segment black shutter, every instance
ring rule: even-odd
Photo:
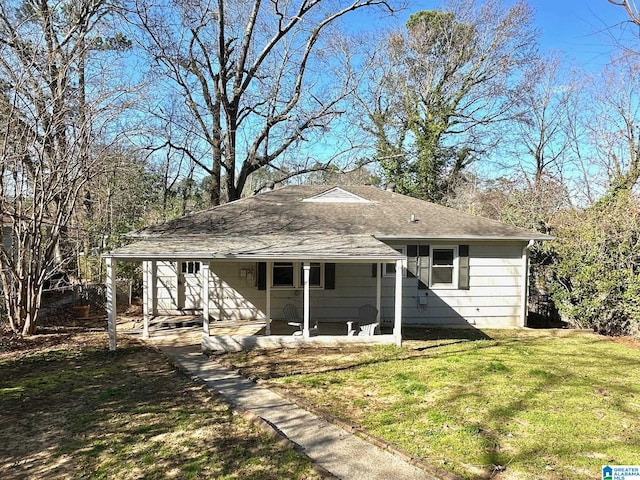
[[[423,250],[421,245],[421,252],[420,256],[418,260],[418,279],[419,277],[418,288],[420,290],[425,290],[429,288],[430,259],[428,246]],[[421,255],[426,252],[427,255]]]
[[[372,271],[371,276],[375,278],[377,277],[377,272],[378,264],[376,263],[372,263]]]
[[[331,290],[335,289],[335,283],[336,263],[326,263],[325,266],[325,286],[324,284],[325,289]]]
[[[407,245],[407,277],[413,278],[419,275],[418,268],[418,245]]]
[[[257,262],[257,278],[258,290],[266,290],[267,278],[266,262]]]
[[[469,290],[469,278],[470,274],[469,269],[469,245],[459,245],[458,249],[459,263],[458,265],[459,269],[458,288],[464,290]]]

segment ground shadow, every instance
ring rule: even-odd
[[[489,340],[493,339],[483,331],[470,326],[467,328],[430,328],[420,327],[404,326],[402,330],[403,340],[431,341],[436,340]]]

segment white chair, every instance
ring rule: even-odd
[[[303,335],[304,321],[297,315],[297,309],[295,305],[289,303],[284,306],[283,310],[284,316],[286,321],[289,326],[293,326],[299,329],[292,334],[295,336],[299,336]],[[310,336],[314,335],[318,335],[318,325],[317,320],[315,324],[309,331]]]
[[[370,304],[365,304],[360,307],[358,313],[358,321],[353,321],[347,322],[349,336],[357,335],[360,336],[372,336],[379,333],[379,322],[377,319],[378,311],[376,307]]]

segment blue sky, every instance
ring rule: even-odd
[[[627,39],[624,43],[630,46],[636,51],[640,51],[640,28],[631,24],[624,8],[614,5],[605,0],[527,0],[534,12],[534,23],[540,33],[539,42],[541,56],[550,51],[558,52],[564,66],[568,71],[574,67],[587,73],[599,74],[610,63],[612,58],[619,57],[623,51],[620,47],[621,40]],[[401,27],[411,14],[421,10],[437,9],[447,0],[409,0],[410,4],[409,8],[401,13],[396,20],[388,22]],[[490,176],[503,173],[495,165],[487,162],[485,175]],[[369,18],[369,26],[374,29],[383,23],[386,19]],[[508,6],[517,0],[501,0]],[[503,152],[500,157],[502,163],[507,154]],[[565,175],[571,174],[565,170]]]
[[[565,52],[567,59],[586,70],[599,70],[608,63],[612,53],[616,50],[615,41],[621,34],[620,24],[629,19],[624,9],[611,4],[606,0],[527,0],[535,13],[535,23],[540,31],[540,43],[542,51],[553,50]],[[411,0],[409,10],[401,15],[402,19],[408,18],[409,14],[420,10],[436,8],[443,3],[438,0]],[[632,28],[628,25],[624,28],[627,32]],[[511,0],[502,0],[509,4]]]
[[[530,0],[529,4],[534,8],[536,23],[541,32],[540,42],[543,50],[559,50],[564,52],[568,59],[573,59],[576,64],[588,70],[599,69],[608,62],[615,49],[616,39],[620,37],[622,30],[627,32],[631,29],[630,25],[620,26],[628,17],[624,9],[611,4],[606,0]]]

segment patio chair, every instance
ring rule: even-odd
[[[299,329],[292,334],[295,336],[299,336],[303,335],[304,320],[299,317],[297,313],[297,309],[295,305],[289,303],[284,306],[283,310],[285,319],[288,325]],[[310,327],[309,333],[311,336],[318,335],[318,324],[316,320],[315,326]]]
[[[370,304],[365,304],[360,307],[358,313],[358,321],[353,321],[347,322],[348,328],[348,335],[351,336],[355,335],[364,336],[372,336],[379,332],[379,323],[377,319],[378,311],[376,307]]]

